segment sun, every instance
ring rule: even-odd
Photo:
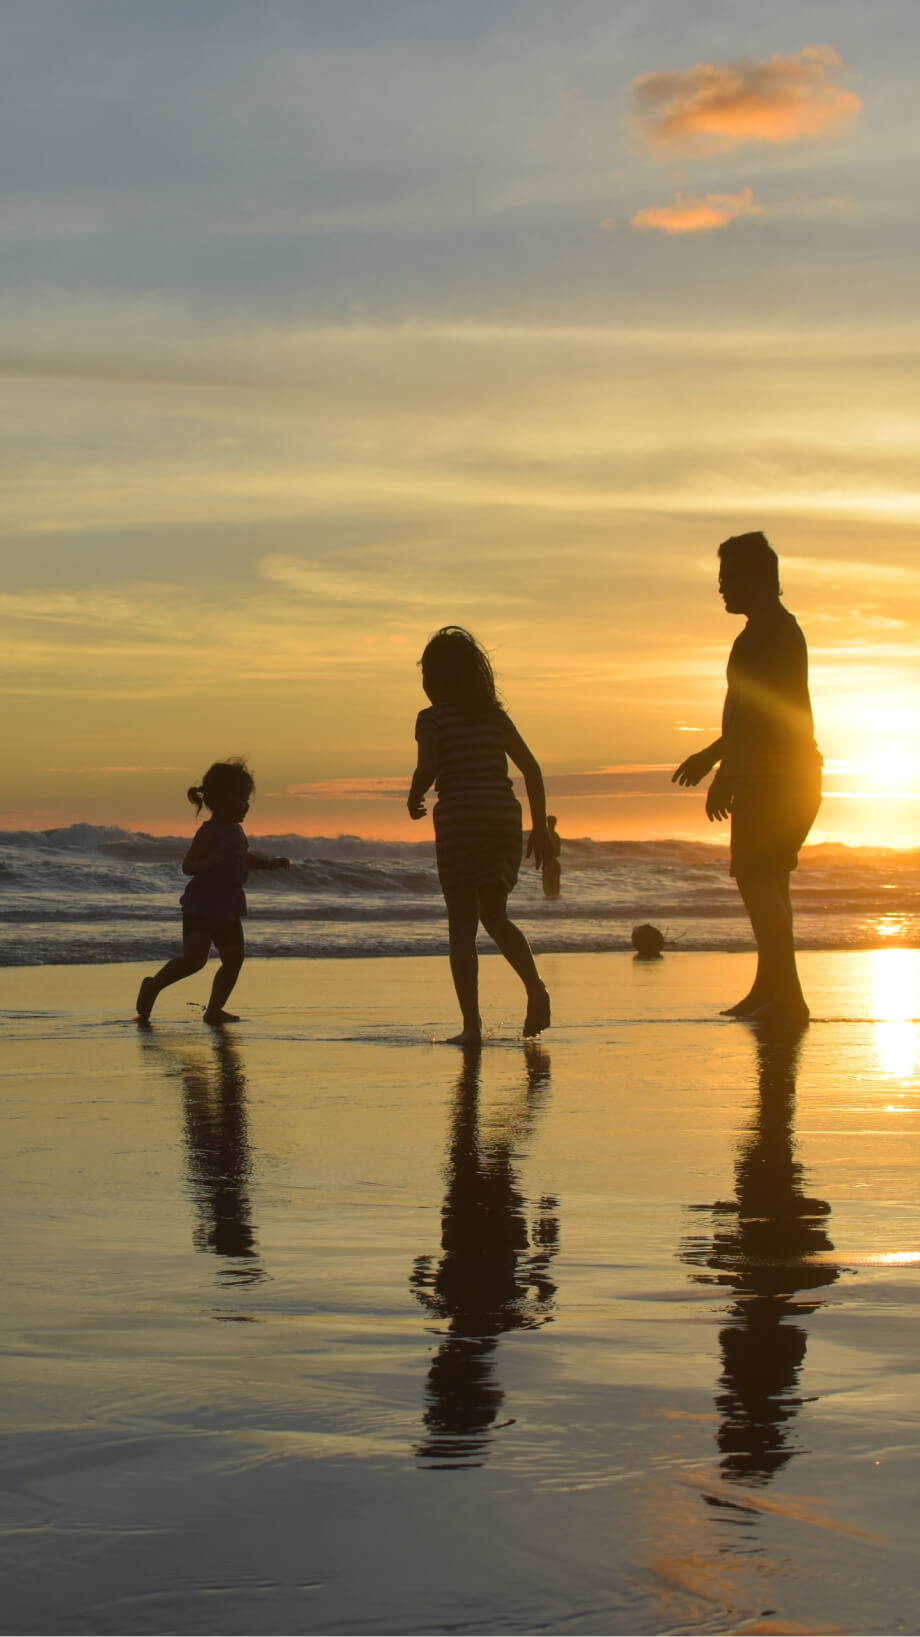
[[[903,789],[916,783],[920,769],[917,758],[909,748],[896,744],[885,744],[865,757],[865,769],[868,781],[878,789]]]

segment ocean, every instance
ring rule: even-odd
[[[162,960],[178,950],[182,860],[189,840],[78,824],[41,832],[0,832],[0,965],[13,966]],[[446,944],[445,918],[431,841],[408,843],[287,835],[250,838],[254,848],[291,857],[291,871],[253,874],[248,884],[247,948],[253,956],[350,957],[443,954]],[[627,950],[633,925],[648,921],[660,927],[670,947],[696,951],[750,949],[752,940],[723,846],[681,841],[601,842],[585,839],[564,842],[561,898],[545,900],[537,873],[525,866],[512,899],[513,913],[537,952]],[[793,885],[798,945],[805,950],[920,946],[920,850],[854,849],[829,843],[805,849]]]

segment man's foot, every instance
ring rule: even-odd
[[[218,1026],[229,1023],[235,1023],[240,1021],[240,1017],[221,1009],[215,1009],[208,1008],[204,1014],[204,1022],[210,1025],[214,1025]]]
[[[546,986],[542,984],[528,994],[528,1006],[522,1033],[525,1038],[532,1038],[550,1026],[551,1020],[550,999]]]
[[[809,1009],[803,998],[794,997],[786,1000],[776,998],[745,1015],[745,1020],[756,1025],[788,1031],[804,1028],[810,1017]]]
[[[139,1020],[144,1022],[148,1021],[157,996],[157,990],[153,978],[148,976],[141,982],[136,1002],[136,1012]]]
[[[769,997],[763,992],[759,993],[753,989],[743,999],[731,1006],[726,1008],[720,1012],[721,1016],[740,1018],[749,1016],[759,1008],[769,1003]]]

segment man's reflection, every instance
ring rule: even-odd
[[[454,1096],[446,1171],[447,1185],[442,1214],[442,1254],[436,1265],[432,1257],[417,1258],[411,1279],[414,1292],[427,1311],[449,1326],[429,1368],[424,1422],[429,1434],[417,1447],[419,1455],[448,1465],[481,1463],[504,1396],[495,1373],[498,1338],[509,1330],[540,1327],[550,1316],[556,1288],[549,1271],[558,1246],[557,1200],[542,1196],[529,1229],[526,1202],[519,1188],[513,1161],[530,1132],[549,1083],[550,1067],[547,1052],[535,1044],[527,1049],[522,1101],[505,1113],[501,1125],[482,1133],[479,1106],[481,1054],[477,1049],[466,1053]]]
[[[258,1260],[249,1193],[252,1169],[246,1109],[246,1081],[238,1048],[224,1031],[215,1031],[207,1058],[198,1051],[179,1050],[161,1043],[152,1030],[146,1041],[169,1057],[183,1085],[184,1123],[188,1176],[197,1219],[192,1233],[195,1246],[222,1259],[219,1276],[222,1284],[253,1283],[265,1277]]]
[[[797,1387],[807,1345],[807,1331],[799,1322],[822,1304],[815,1292],[837,1280],[837,1268],[809,1260],[834,1249],[826,1231],[829,1204],[805,1195],[803,1169],[794,1157],[793,1125],[797,1070],[802,1034],[757,1037],[759,1096],[754,1119],[740,1147],[736,1167],[736,1200],[711,1207],[714,1220],[712,1236],[687,1236],[682,1247],[682,1259],[716,1271],[694,1276],[702,1282],[720,1284],[736,1292],[728,1325],[719,1333],[723,1366],[716,1403],[721,1418],[718,1436],[723,1476],[730,1481],[765,1484],[792,1458],[791,1425],[802,1401]]]

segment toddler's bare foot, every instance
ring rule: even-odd
[[[136,1012],[139,1019],[144,1022],[148,1021],[157,996],[157,992],[153,978],[148,976],[141,981],[136,1002]]]
[[[221,1025],[240,1021],[240,1017],[221,1009],[214,1010],[209,1007],[204,1014],[204,1022],[211,1025]]]
[[[551,1025],[550,997],[543,983],[529,993],[527,1011],[523,1028],[524,1038],[533,1038]]]

